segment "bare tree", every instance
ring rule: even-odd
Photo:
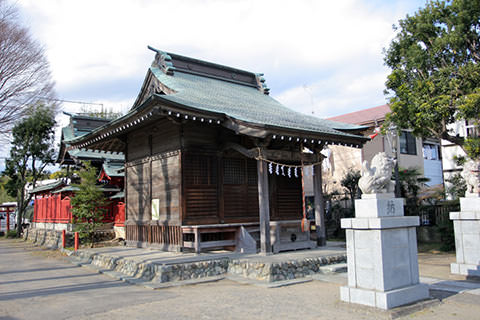
[[[43,47],[36,41],[31,36],[28,29],[20,25],[17,8],[7,3],[7,0],[0,0],[0,134],[9,134],[15,121],[24,116],[28,106],[33,104],[45,97],[53,97],[53,84],[51,77],[48,61],[45,56]]]

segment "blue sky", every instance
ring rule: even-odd
[[[150,45],[163,50],[264,74],[272,96],[290,108],[324,118],[386,103],[383,91],[388,69],[384,67],[382,51],[394,37],[392,26],[400,19],[424,6],[425,0],[382,0],[293,1],[231,1],[209,0],[196,1],[164,0],[160,1],[94,0],[73,1],[65,0],[17,0],[23,20],[31,29],[33,36],[44,44],[56,86],[57,95],[60,99],[100,103],[109,108],[124,112],[130,108],[140,90],[145,74],[155,55],[146,46]],[[65,103],[62,107],[66,112],[76,112],[78,105]],[[58,116],[59,127],[67,124],[67,116]],[[0,149],[0,157],[6,155],[7,146]],[[4,165],[0,158],[0,170]]]

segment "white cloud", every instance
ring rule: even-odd
[[[134,99],[116,100],[109,100],[105,99],[100,101],[94,101],[90,103],[85,103],[63,102],[61,105],[62,112],[58,114],[56,118],[57,125],[55,129],[55,141],[58,142],[60,141],[61,133],[61,129],[69,124],[70,117],[63,112],[68,113],[82,113],[92,111],[92,112],[104,110],[107,111],[120,112],[124,114],[128,112],[132,105],[133,105]]]
[[[250,0],[232,1],[212,0],[194,1],[166,0],[159,1],[149,0],[85,0],[81,1],[61,0],[18,0],[25,22],[29,26],[34,36],[45,45],[60,98],[101,103],[106,107],[125,112],[130,108],[141,86],[144,75],[154,56],[145,46],[150,45],[163,50],[257,72],[264,72],[273,96],[288,106],[301,111],[327,117],[385,103],[382,91],[387,71],[383,66],[381,50],[388,45],[393,36],[391,25],[424,4],[425,0],[400,0],[392,2],[361,0],[314,1],[308,0],[286,1],[260,1]],[[78,112],[82,105],[63,103],[63,109],[68,112]],[[57,119],[60,127],[68,124],[68,116],[60,115]],[[5,155],[7,150],[0,150],[0,154]]]
[[[306,112],[314,110],[317,115],[326,116],[383,103],[383,86],[386,70],[383,66],[381,50],[388,45],[393,36],[391,24],[423,4],[424,0],[399,1],[387,4],[381,1],[351,0],[325,1],[256,1],[252,0],[232,1],[211,0],[197,1],[164,0],[160,1],[94,0],[73,1],[65,0],[20,0],[21,7],[34,35],[45,44],[60,98],[96,100],[106,104],[111,100],[126,99],[134,101],[144,75],[153,58],[153,53],[146,49],[147,44],[169,51],[257,72],[264,72],[272,93],[287,105]],[[89,93],[93,83],[101,90],[105,85],[105,95]],[[64,96],[77,94],[83,90],[82,96]],[[129,81],[131,85],[127,88],[122,86]]]
[[[383,85],[386,76],[386,72],[381,72],[369,74],[357,74],[347,69],[340,69],[335,75],[311,84],[295,87],[285,91],[274,97],[285,105],[298,111],[315,115],[324,118],[338,115],[360,109],[377,106],[385,103],[383,92]]]

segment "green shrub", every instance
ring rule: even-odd
[[[447,220],[447,221],[443,223],[439,226],[439,230],[441,234],[440,237],[441,241],[441,245],[440,250],[445,252],[454,251],[455,249],[455,239],[454,232],[453,223],[451,220]]]
[[[479,159],[480,157],[480,138],[478,137],[470,137],[465,140],[464,149],[468,156],[472,159]]]
[[[9,230],[6,235],[7,238],[16,238],[17,236],[17,231],[15,230]]]
[[[102,190],[97,184],[97,179],[98,175],[96,171],[95,167],[91,166],[90,162],[85,162],[84,167],[79,173],[81,180],[80,184],[72,185],[78,189],[75,193],[75,195],[71,200],[72,210],[75,226],[74,231],[79,232],[79,236],[82,243],[89,243],[92,248],[95,241],[96,242],[95,234],[97,230],[103,223],[102,221],[106,210],[105,208],[108,204]]]

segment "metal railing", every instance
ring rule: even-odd
[[[425,205],[411,206],[405,206],[405,216],[420,216],[420,224],[423,226],[439,226],[444,225],[450,221],[449,216],[450,212],[460,211],[460,207],[458,203],[450,204]]]

